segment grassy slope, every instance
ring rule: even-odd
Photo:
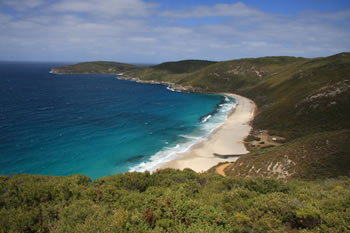
[[[294,163],[301,164],[301,158],[308,157],[315,159],[320,158],[320,166],[327,166],[336,172],[332,175],[330,171],[324,172],[322,176],[349,175],[342,166],[350,167],[347,159],[350,155],[348,149],[341,150],[330,153],[316,153],[316,149],[310,148],[308,153],[303,153],[299,150],[295,150],[296,147],[307,147],[321,138],[325,141],[334,137],[337,142],[337,148],[349,148],[347,134],[340,130],[350,129],[350,123],[349,119],[350,113],[350,53],[342,53],[330,57],[309,59],[290,57],[268,57],[252,59],[241,59],[217,63],[209,65],[190,73],[175,74],[164,70],[161,71],[167,74],[155,72],[151,69],[147,69],[147,76],[142,70],[138,71],[141,78],[168,80],[183,85],[191,85],[210,92],[235,92],[254,100],[258,106],[258,113],[253,123],[254,129],[267,129],[273,134],[286,137],[289,143],[279,149],[278,155],[282,155],[284,150],[294,151],[291,156]],[[226,170],[232,175],[240,175],[247,174],[256,158],[266,162],[277,152],[267,151],[259,151],[259,157],[254,153],[248,156],[246,161],[243,156],[237,163],[243,163],[242,168],[234,171]],[[309,167],[301,166],[293,177],[315,178],[316,169],[309,171]],[[264,164],[255,168],[260,169],[260,174],[250,173],[252,175],[271,174],[266,170],[268,166]],[[344,164],[339,163],[331,156],[335,154],[346,161]],[[321,151],[327,151],[327,144],[320,142]],[[323,136],[324,133],[335,136]],[[290,167],[282,167],[286,171]],[[240,171],[246,166],[246,171]]]
[[[325,58],[312,59],[290,65],[281,72],[271,76],[268,80],[259,83],[255,86],[238,92],[255,100],[259,107],[259,113],[253,125],[257,128],[267,128],[280,135],[285,136],[291,139],[311,133],[322,132],[328,130],[336,130],[350,127],[349,121],[347,120],[350,113],[350,82],[345,80],[350,80],[350,53],[345,53]],[[326,94],[340,88],[345,90],[333,96],[327,96],[316,98],[309,102],[305,101],[307,97],[319,94]]]
[[[350,166],[350,147],[348,143],[350,139],[349,133],[350,125],[349,121],[350,111],[350,67],[350,53],[344,53],[329,57],[309,60],[295,64],[281,74],[277,74],[269,79],[243,91],[240,93],[254,99],[260,107],[259,112],[253,123],[255,129],[269,129],[271,133],[287,137],[289,142],[280,148],[268,149],[251,153],[239,159],[238,162],[225,170],[232,176],[241,175],[277,177],[283,178],[287,174],[287,178],[294,178],[294,177],[311,179],[344,175],[350,176],[349,170]]]
[[[205,67],[217,63],[213,61],[199,60],[184,60],[182,61],[161,63],[161,64],[149,67],[145,67],[127,72],[127,75],[145,80],[149,80],[168,81],[176,83],[190,73],[194,72],[201,69]]]
[[[350,232],[350,179],[346,178],[310,182],[293,180],[287,183],[272,179],[228,178],[210,174],[198,174],[190,170],[181,171],[163,170],[153,174],[145,173],[129,173],[105,177],[89,183],[90,178],[79,175],[63,177],[28,175],[21,175],[12,177],[0,176],[0,232],[136,232],[282,232]]]
[[[279,147],[257,150],[249,154],[242,157],[226,169],[226,174],[233,176],[250,176],[271,177],[287,179],[295,178],[308,179],[317,179],[344,176],[350,176],[350,147],[347,142],[350,142],[350,129],[337,131],[330,131],[308,135],[289,142]]]
[[[178,82],[185,85],[190,85],[202,87],[204,89],[212,92],[235,91],[240,88],[252,86],[270,77],[272,73],[277,72],[285,66],[303,59],[302,58],[286,57],[265,57],[267,58],[249,59],[243,59],[221,62],[204,68],[187,76]]]
[[[59,73],[66,73],[81,74],[92,73],[115,74],[125,72],[134,69],[138,68],[137,67],[133,65],[115,62],[100,61],[97,61],[93,62],[87,62],[70,65],[59,67],[55,69],[54,70]]]
[[[156,65],[151,67],[155,70],[161,70],[166,71],[173,74],[189,73],[193,72],[210,65],[217,63],[218,62],[203,60],[181,60],[183,61],[171,62],[167,62]]]

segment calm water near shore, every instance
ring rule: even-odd
[[[160,164],[173,159],[176,153],[187,150],[191,145],[204,139],[212,131],[222,123],[226,115],[235,105],[234,99],[216,95],[179,93],[167,90],[165,86],[138,83],[115,79],[115,75],[58,75],[49,73],[50,69],[62,65],[47,63],[0,63],[0,174],[13,174],[20,173],[66,175],[79,173],[90,176],[94,179],[103,176],[128,171],[142,171],[157,168]]]

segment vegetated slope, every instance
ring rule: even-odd
[[[277,177],[286,179],[295,177],[311,179],[325,177],[335,177],[343,175],[350,176],[350,138],[349,134],[350,124],[349,120],[350,112],[350,53],[342,53],[330,57],[313,59],[296,63],[273,75],[269,79],[247,88],[236,91],[241,94],[255,100],[258,105],[258,113],[253,123],[254,129],[268,129],[271,134],[287,137],[288,142],[279,148],[257,150],[239,159],[224,171],[233,176],[240,175]]]
[[[320,159],[328,162],[319,162],[324,166],[332,168],[323,173],[322,177],[333,177],[339,175],[349,175],[345,168],[350,169],[348,135],[341,130],[350,129],[350,53],[341,53],[330,57],[310,59],[290,57],[267,57],[251,59],[243,59],[221,62],[204,67],[194,72],[184,74],[180,76],[169,75],[161,78],[186,86],[198,87],[205,92],[234,92],[252,99],[258,104],[258,111],[252,123],[254,130],[265,129],[269,130],[271,134],[286,137],[288,142],[282,147],[275,150],[266,149],[244,156],[237,161],[235,165],[226,169],[227,173],[234,175],[258,175],[265,174],[271,177],[271,172],[267,170],[272,155],[278,153],[282,164],[283,150],[290,150],[289,161],[296,166],[288,166],[284,163],[273,176],[284,177],[282,170],[292,170],[298,166],[303,169],[296,169],[294,173],[286,177],[295,177],[314,178],[317,173],[317,169],[310,170],[308,166],[302,166],[302,158]],[[337,151],[328,154],[328,147],[327,140],[335,141]],[[266,163],[262,166],[255,166],[256,170],[260,169],[259,174],[254,174],[252,167],[257,158]],[[309,148],[308,152],[303,154],[301,150],[293,150],[297,147],[305,147]],[[310,148],[309,143],[320,142],[316,144],[323,149]],[[240,169],[234,168],[237,164],[241,164]],[[158,78],[149,73],[148,77]],[[342,161],[337,164],[336,160]],[[329,136],[322,135],[324,133]]]
[[[349,144],[350,140],[350,129],[345,130],[333,131],[328,131],[321,133],[317,133],[302,137],[292,141],[279,147],[268,148],[260,150],[255,150],[249,154],[243,156],[235,162],[225,169],[225,174],[232,176],[241,176],[245,177],[249,176],[268,177],[272,177],[282,179],[290,179],[294,178],[303,179],[310,179],[333,178],[341,176],[350,176],[350,148]]]
[[[260,108],[254,123],[255,128],[266,128],[271,130],[275,134],[285,136],[290,139],[316,132],[321,132],[329,130],[338,130],[346,128],[350,128],[349,115],[350,117],[350,53],[344,53],[324,58],[310,59],[300,63],[296,63],[271,76],[269,79],[259,83],[256,86],[239,90],[238,92],[255,100]]]
[[[349,128],[350,124],[347,119],[350,114],[350,95],[350,53],[342,53],[330,57],[310,59],[290,57],[267,57],[251,59],[243,59],[221,62],[205,66],[193,72],[187,73],[172,73],[164,68],[158,72],[153,68],[140,69],[130,72],[140,79],[149,79],[174,82],[178,84],[198,87],[207,92],[234,92],[252,99],[258,104],[258,113],[254,122],[254,128],[268,129],[277,134],[291,139],[306,135],[310,133]],[[177,63],[178,67],[185,63]]]
[[[245,59],[234,60],[217,63],[206,67],[190,74],[178,81],[179,84],[186,85],[190,85],[202,88],[204,91],[215,92],[236,91],[241,88],[247,88],[270,78],[274,73],[279,72],[292,64],[305,60],[304,58],[286,57],[263,57],[265,58]]]
[[[168,81],[176,83],[183,78],[188,74],[194,72],[212,64],[218,63],[214,61],[198,60],[181,60],[183,61],[168,62],[162,63],[158,65],[147,67],[140,68],[136,70],[134,70],[127,72],[127,76],[134,77],[144,80]]]
[[[137,66],[133,65],[115,62],[99,61],[95,61],[93,62],[85,62],[72,65],[63,66],[51,70],[55,73],[70,74],[116,74],[125,72],[137,68]]]
[[[211,65],[216,63],[218,63],[214,61],[200,60],[181,60],[183,61],[171,62],[167,62],[157,65],[150,67],[156,70],[162,70],[167,71],[174,74],[187,73],[193,72],[198,70],[209,65]]]
[[[124,232],[287,232],[350,232],[350,226],[350,178],[345,178],[310,182],[294,180],[286,183],[273,179],[249,178],[228,178],[217,175],[208,174],[198,174],[190,170],[178,171],[168,169],[152,173],[129,173],[105,177],[92,182],[89,177],[78,175],[64,177],[29,175],[17,175],[12,177],[0,176],[0,232]]]

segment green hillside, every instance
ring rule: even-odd
[[[299,62],[291,65],[280,73],[273,75],[266,80],[248,88],[237,90],[237,92],[255,100],[259,107],[258,113],[253,123],[254,129],[268,129],[271,134],[287,137],[287,143],[281,147],[256,150],[249,154],[240,158],[236,162],[226,169],[227,173],[233,176],[257,176],[287,178],[301,178],[312,179],[324,177],[336,177],[340,175],[350,176],[349,170],[350,166],[350,137],[349,133],[350,127],[349,119],[350,113],[350,53],[344,53],[324,58],[310,59],[303,62]]]
[[[197,69],[189,69],[186,67],[191,67],[193,60],[188,60],[177,62],[168,62],[155,66],[131,71],[126,73],[126,75],[139,78],[143,80],[152,80],[171,81],[178,84],[186,85],[190,85],[201,88],[206,91],[215,92],[229,91],[236,90],[241,87],[245,87],[256,84],[266,78],[270,77],[273,73],[285,68],[287,65],[295,63],[299,61],[304,61],[304,58],[286,57],[264,57],[266,58],[248,59],[243,59],[221,62],[213,62],[201,61],[202,66],[197,66]]]
[[[259,150],[254,150],[250,153],[241,157],[237,162],[233,163],[225,170],[227,175],[234,176],[249,176],[266,177],[284,179],[294,179],[294,178],[311,180],[329,178],[336,178],[340,176],[346,176],[350,177],[350,148],[349,144],[350,140],[350,129],[335,131],[328,131],[321,133],[311,134],[291,141],[279,147],[268,148]]]
[[[100,61],[97,61],[93,62],[85,62],[72,65],[63,66],[51,70],[55,73],[68,74],[116,74],[121,73],[137,68],[135,65],[126,64],[122,63],[114,62]]]
[[[64,177],[29,175],[22,175],[10,177],[0,175],[0,232],[73,232],[77,233],[116,232],[223,232],[343,232],[350,232],[350,178],[344,178],[310,182],[294,180],[286,183],[275,179],[247,178],[228,178],[217,175],[205,174],[198,174],[188,169],[184,171],[177,171],[166,169],[153,174],[145,173],[129,173],[105,177],[92,182],[89,177],[78,175]]]
[[[281,148],[269,149],[262,149],[242,157],[233,165],[226,169],[227,173],[235,176],[240,175],[275,176],[283,173],[273,174],[267,170],[270,157],[276,155],[275,163],[281,159],[285,150],[290,151],[291,162],[287,166],[284,162],[280,170],[296,170],[289,177],[315,178],[318,173],[322,173],[322,177],[333,177],[337,175],[349,175],[350,162],[349,137],[345,130],[350,130],[350,53],[342,53],[328,57],[311,59],[291,57],[269,57],[233,60],[212,64],[190,73],[175,74],[168,72],[164,75],[149,69],[132,71],[139,79],[152,79],[172,82],[185,86],[193,86],[205,92],[230,92],[237,93],[252,99],[257,103],[258,109],[253,124],[254,131],[261,130],[268,130],[271,134],[285,137],[288,141]],[[326,166],[326,169],[310,169],[308,162],[302,166],[298,166],[304,161],[312,160],[322,160],[319,165]],[[260,167],[259,175],[249,171],[257,160],[265,161],[264,165],[259,166],[255,165],[257,171]],[[334,141],[337,146],[332,153],[328,152],[328,140]],[[309,148],[306,153],[295,148]],[[314,142],[318,142],[317,147],[310,147]],[[240,169],[236,168],[237,164],[241,164]]]
[[[280,72],[270,76],[269,79],[259,83],[255,86],[236,91],[255,100],[260,108],[254,123],[255,128],[267,128],[281,135],[289,138],[293,138],[316,132],[322,132],[328,130],[338,130],[350,127],[348,116],[350,116],[350,53],[343,53],[331,57],[312,59],[290,65]]]
[[[180,80],[178,82],[184,85],[189,85],[198,86],[204,89],[204,90],[212,92],[235,91],[243,87],[249,87],[258,83],[271,77],[271,75],[292,64],[305,59],[290,57],[264,57],[266,58],[248,59],[243,59],[221,62],[192,73]]]
[[[183,61],[171,62],[167,62],[157,65],[150,67],[155,70],[161,70],[166,71],[170,73],[176,74],[185,73],[190,73],[199,70],[204,67],[217,63],[217,62],[212,61],[200,60],[181,60]]]
[[[138,79],[145,80],[169,81],[175,83],[182,79],[187,75],[194,72],[202,69],[202,68],[218,63],[213,61],[199,60],[182,60],[184,61],[168,62],[162,63],[158,65],[147,67],[141,68],[127,72],[126,76],[140,78]]]
[[[269,129],[278,134],[291,139],[306,135],[310,133],[349,128],[350,124],[347,119],[350,114],[349,92],[350,82],[350,53],[344,53],[324,58],[309,59],[290,57],[268,57],[252,59],[243,59],[221,62],[205,66],[193,72],[185,73],[172,71],[173,67],[166,69],[164,63],[157,66],[163,69],[147,68],[127,72],[128,75],[145,80],[169,81],[186,86],[188,85],[200,88],[204,91],[211,92],[234,92],[252,99],[258,104],[258,113],[254,123],[255,128]],[[185,66],[186,62],[180,64]]]

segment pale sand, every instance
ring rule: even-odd
[[[216,167],[215,172],[215,173],[223,176],[227,176],[226,175],[224,171],[226,167],[227,169],[228,165],[229,167],[231,163],[225,163],[221,165]]]
[[[249,134],[251,130],[250,122],[253,119],[256,107],[255,103],[250,99],[234,94],[224,93],[225,95],[229,95],[235,98],[238,103],[223,124],[211,134],[207,140],[197,144],[190,148],[190,151],[178,155],[179,158],[169,162],[160,167],[160,169],[169,168],[180,169],[189,168],[197,172],[201,172],[205,171],[221,162],[231,162],[237,160],[238,157],[223,159],[214,156],[214,153],[224,155],[241,155],[249,152],[244,145],[244,140]]]

